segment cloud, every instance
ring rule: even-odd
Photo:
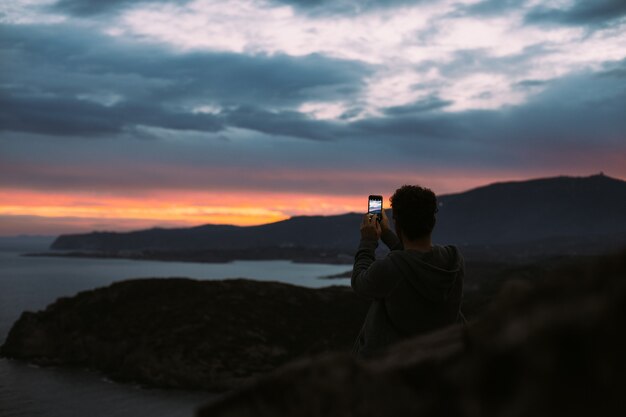
[[[55,135],[94,135],[118,133],[137,124],[174,129],[212,131],[221,130],[225,113],[232,120],[238,120],[246,126],[252,116],[231,109],[243,107],[263,107],[268,114],[308,102],[347,99],[356,95],[363,88],[362,80],[370,71],[365,65],[316,55],[299,57],[258,55],[250,56],[227,53],[196,52],[180,55],[161,48],[127,45],[105,36],[80,34],[71,28],[20,26],[4,26],[0,56],[7,63],[5,74],[12,81],[0,88],[0,99],[6,111],[0,116],[2,130],[37,132]],[[295,123],[296,113],[283,111]],[[301,122],[306,124],[305,116],[299,116]]]
[[[225,120],[229,125],[253,130],[267,134],[288,136],[292,137],[326,141],[337,139],[345,135],[345,129],[339,124],[335,122],[323,121],[314,120],[301,113],[292,111],[274,112],[267,111],[254,107],[239,107],[227,113]]]
[[[262,7],[269,2],[279,6],[291,6],[296,10],[303,13],[322,15],[332,15],[343,14],[352,15],[368,11],[384,8],[388,8],[419,3],[419,0],[271,0],[267,1],[256,1],[257,6]],[[59,0],[51,6],[51,10],[62,12],[77,16],[90,16],[111,13],[117,13],[140,4],[160,3],[178,5],[189,3],[194,0],[108,0],[104,1],[98,0]],[[426,2],[431,0],[421,0]]]
[[[298,13],[294,8],[271,2],[248,0],[233,0],[226,2],[217,2],[209,0],[198,0],[181,7],[172,7],[168,5],[158,5],[130,10],[110,25],[109,32],[123,36],[137,36],[188,50],[202,50],[225,51],[248,54],[255,53],[281,53],[296,56],[318,53],[328,56],[373,63],[383,63],[385,53],[392,53],[398,45],[398,41],[404,39],[441,9],[451,8],[448,2],[433,4],[417,3],[402,13],[392,8],[366,11],[357,15]],[[333,10],[333,8],[324,6],[322,10]]]
[[[514,173],[517,178],[545,173],[623,172],[625,122],[623,117],[625,60],[624,35],[614,28],[588,32],[568,25],[527,25],[523,20],[529,4],[478,2],[472,13],[452,15],[448,12],[463,9],[456,1],[418,2],[415,7],[367,3],[362,14],[333,16],[306,13],[304,4],[297,7],[297,14],[274,3],[239,1],[221,8],[217,2],[197,1],[177,7],[141,3],[118,14],[104,13],[56,24],[1,25],[0,56],[3,68],[0,84],[0,184],[7,188],[104,190],[108,193],[166,189],[224,190],[334,194],[361,192],[436,175],[454,182],[456,177],[496,178],[501,173]],[[421,36],[433,26],[432,37]]]
[[[453,104],[453,102],[449,100],[443,100],[436,96],[431,96],[417,101],[407,105],[387,107],[382,110],[387,115],[394,116],[398,116],[424,112],[441,109]]]
[[[605,68],[596,75],[599,77],[606,77],[616,79],[622,79],[626,78],[626,58],[620,61],[604,63],[603,67]]]
[[[528,80],[524,80],[514,83],[514,87],[517,87],[525,89],[536,87],[541,87],[545,86],[548,82],[549,81],[542,80],[538,80],[526,79]]]
[[[358,118],[380,115],[383,108],[403,106],[433,96],[451,102],[446,111],[492,109],[524,103],[535,90],[512,88],[513,83],[528,79],[549,80],[577,71],[594,67],[599,61],[621,59],[625,55],[623,31],[613,28],[600,29],[591,34],[582,27],[567,25],[528,25],[523,18],[537,2],[455,1],[451,0],[391,3],[387,8],[375,2],[358,14],[321,14],[301,13],[279,3],[235,0],[224,3],[199,0],[179,7],[155,4],[130,10],[111,22],[104,30],[122,39],[163,44],[184,54],[201,51],[213,53],[220,51],[243,56],[323,56],[363,65],[370,73],[360,73],[359,87],[348,97],[309,98],[309,103],[327,102],[347,110],[330,112],[339,117],[343,114]],[[328,5],[321,1],[310,6],[323,8]],[[312,111],[314,118],[323,113]]]
[[[223,102],[237,103],[260,100],[270,107],[298,104],[311,99],[331,99],[350,96],[362,89],[362,78],[372,72],[365,64],[330,58],[317,54],[295,57],[280,54],[268,55],[264,54],[246,55],[223,52],[194,52],[181,54],[159,46],[129,43],[113,38],[96,34],[86,34],[79,28],[23,26],[6,26],[2,28],[2,56],[17,62],[11,63],[5,76],[11,75],[14,83],[36,81],[43,88],[67,91],[68,87],[81,92],[94,88],[87,83],[96,79],[71,79],[66,75],[60,78],[68,83],[58,85],[52,76],[70,73],[82,77],[97,77],[99,85],[111,78],[106,87],[113,88],[119,84],[121,95],[138,82],[145,88],[143,92],[133,88],[130,93],[168,99],[201,96]],[[36,66],[29,70],[28,65]]]
[[[491,16],[509,13],[516,10],[528,3],[528,0],[484,0],[466,5],[460,4],[454,15],[468,15],[487,16]]]
[[[621,20],[626,13],[626,3],[622,0],[574,0],[567,2],[539,2],[527,0],[483,0],[470,4],[460,4],[456,11],[450,14],[456,16],[465,16],[469,15],[487,17],[521,14],[525,23],[538,24],[585,26],[589,25],[601,27],[609,23]]]
[[[623,20],[626,13],[626,3],[622,0],[577,0],[568,9],[539,6],[532,9],[525,17],[525,21],[529,23],[542,24],[583,25],[587,25],[602,26],[612,22]]]
[[[533,170],[548,166],[563,173],[572,166],[594,168],[592,172],[604,169],[609,172],[620,165],[608,155],[625,155],[624,134],[626,125],[621,104],[626,101],[626,92],[622,89],[624,61],[604,63],[600,71],[585,71],[543,84],[527,103],[501,109],[448,112],[434,105],[431,110],[421,111],[429,102],[418,101],[404,109],[395,109],[380,116],[341,122],[312,119],[293,111],[270,112],[257,107],[237,107],[217,116],[223,129],[219,132],[177,131],[173,128],[140,130],[155,139],[148,150],[136,132],[126,131],[108,136],[118,139],[86,143],[62,141],[73,150],[64,158],[64,150],[44,138],[11,135],[0,141],[5,185],[19,180],[23,187],[54,180],[58,187],[77,181],[87,187],[111,183],[111,188],[129,186],[139,189],[151,182],[154,187],[211,187],[295,191],[303,188],[342,192],[354,185],[354,180],[343,179],[331,185],[319,181],[320,172],[359,172],[370,162],[388,172],[426,172],[430,170]],[[121,164],[115,177],[104,167]],[[46,171],[53,161],[58,161],[60,171]],[[124,146],[128,161],[120,160],[119,146]],[[537,88],[532,80],[519,88]],[[64,171],[61,167],[79,165],[72,171]],[[154,160],[163,160],[162,164],[150,167]],[[34,175],[32,183],[26,182],[30,172]]]
[[[138,125],[145,125],[184,130],[217,131],[222,129],[222,122],[215,116],[203,114],[178,113],[167,110],[159,106],[146,103],[123,102],[112,106],[107,106],[82,100],[68,98],[19,96],[5,93],[0,96],[0,108],[11,109],[0,114],[0,130],[40,133],[56,136],[69,136],[73,135],[90,136],[119,133],[128,128]]]
[[[57,12],[63,12],[71,15],[80,16],[91,16],[109,13],[115,13],[120,12],[126,9],[140,4],[155,3],[186,3],[188,0],[104,0],[59,0],[50,6],[51,10]]]
[[[595,161],[600,171],[602,164],[617,166],[616,160],[606,159],[612,153],[624,155],[626,151],[625,144],[626,121],[622,103],[626,102],[626,92],[623,88],[624,61],[606,62],[599,71],[583,71],[550,81],[525,80],[513,87],[528,89],[542,88],[525,103],[497,109],[448,112],[435,109],[423,112],[418,110],[427,103],[420,101],[380,117],[354,122],[351,127],[359,130],[359,138],[368,137],[370,141],[384,140],[386,145],[396,149],[395,156],[399,161],[412,159],[431,168],[439,166],[490,167],[494,169],[505,169],[515,167],[522,169],[537,169],[543,166],[557,166],[565,170],[576,158],[581,166]]]
[[[394,8],[422,3],[433,3],[437,0],[272,0],[273,3],[284,5],[292,6],[299,11],[315,15],[354,15],[379,9]]]

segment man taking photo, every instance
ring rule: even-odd
[[[388,219],[383,209],[381,221],[374,215],[366,214],[360,228],[361,238],[352,273],[351,284],[356,293],[372,300],[365,322],[354,344],[353,353],[360,357],[368,357],[395,342],[404,338],[434,330],[456,322],[460,316],[464,270],[463,258],[455,246],[432,245],[431,235],[436,222],[437,202],[435,194],[429,189],[413,185],[405,185],[395,191],[390,199],[396,233],[390,228]],[[375,253],[380,238],[391,250],[384,259],[376,260]]]

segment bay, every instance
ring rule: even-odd
[[[0,250],[0,341],[4,342],[10,328],[23,311],[41,310],[61,296],[72,296],[81,291],[102,287],[121,280],[154,277],[184,277],[204,280],[238,278],[283,282],[308,287],[321,287],[331,285],[349,285],[349,279],[324,280],[319,277],[338,274],[351,268],[346,265],[303,264],[286,261],[237,261],[221,264],[149,261],[138,261],[122,259],[97,259],[54,257],[23,257],[18,250]],[[92,417],[107,416],[192,416],[195,408],[216,395],[212,393],[149,389],[127,384],[119,384],[109,381],[101,375],[90,371],[34,367],[25,363],[1,358],[0,363],[0,416],[64,417],[88,415]]]

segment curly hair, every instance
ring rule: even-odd
[[[429,189],[415,185],[404,185],[395,191],[390,200],[394,221],[405,237],[412,240],[428,236],[431,234],[436,222],[435,214],[438,210],[436,197],[433,191]]]

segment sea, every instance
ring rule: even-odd
[[[206,280],[245,278],[263,281],[276,281],[309,287],[320,287],[332,285],[349,285],[349,279],[322,279],[321,277],[342,273],[350,269],[349,265],[304,264],[285,261],[237,261],[219,264],[128,260],[122,259],[96,259],[57,257],[29,257],[19,256],[25,251],[2,247],[0,251],[0,342],[3,343],[12,325],[24,311],[35,311],[43,309],[59,297],[71,296],[81,291],[102,287],[121,280],[149,277],[182,277]],[[137,385],[117,383],[94,371],[44,367],[38,367],[24,362],[0,358],[0,417],[76,417],[80,416],[99,417],[153,416],[192,417],[197,407],[215,398],[219,394],[197,391],[151,389]]]

